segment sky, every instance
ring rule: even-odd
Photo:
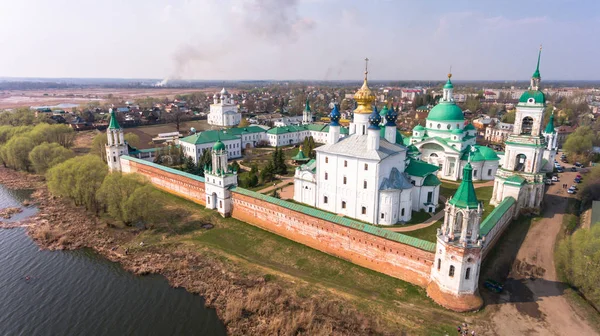
[[[377,80],[443,80],[451,67],[454,80],[527,80],[535,69],[539,47],[543,44],[540,71],[544,80],[600,80],[600,0],[505,0],[501,1],[433,0],[62,0],[0,0],[0,77],[137,78],[220,80],[266,79],[283,80],[362,80],[365,57],[369,58],[369,78]]]

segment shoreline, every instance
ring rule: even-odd
[[[115,228],[98,216],[49,194],[42,177],[0,168],[0,183],[15,181],[4,185],[10,189],[36,189],[31,196],[33,205],[39,209],[38,213],[23,221],[0,224],[0,228],[25,227],[27,234],[41,249],[54,250],[71,250],[87,247],[113,262],[117,262],[126,270],[136,275],[162,274],[172,287],[186,289],[189,293],[202,296],[207,307],[214,308],[229,334],[236,335],[299,334],[322,335],[373,334],[393,334],[391,330],[383,330],[377,318],[367,316],[336,297],[300,298],[293,291],[258,274],[241,269],[233,263],[218,257],[208,249],[194,250],[183,244],[169,249],[161,247],[133,246],[129,244],[141,231],[131,228]]]

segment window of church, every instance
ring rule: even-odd
[[[437,269],[440,270],[441,268],[441,260],[442,259],[438,258]]]
[[[455,270],[455,268],[452,264],[449,269],[449,276],[452,277],[454,276]]]
[[[404,216],[405,214],[405,210],[403,207],[401,210],[401,216]]]
[[[323,201],[326,205],[328,202],[328,197],[326,196],[324,196]]]
[[[347,178],[345,175],[343,178],[343,184],[346,184],[347,182]]]
[[[492,174],[492,169],[488,169],[488,176],[491,176]]]
[[[437,126],[438,130],[439,129],[441,128],[441,124],[438,123]]]
[[[325,174],[324,179],[327,180],[328,180],[328,174],[326,171]]]
[[[465,278],[467,281],[470,277],[471,268],[467,268],[466,271]]]
[[[366,189],[367,189],[367,183],[366,179],[363,183],[363,188]]]
[[[366,207],[363,206],[361,209],[361,212],[363,215],[366,214]]]
[[[367,171],[368,169],[368,165],[366,162],[364,165],[364,170]]]
[[[347,167],[347,162],[348,161],[344,160],[344,167]]]
[[[381,219],[384,219],[384,213],[381,213]]]
[[[473,177],[477,177],[477,170],[474,170],[473,173]]]
[[[341,205],[342,209],[345,209],[346,207],[346,202],[344,201],[342,201]]]
[[[325,157],[325,163],[328,163],[328,157]]]
[[[447,126],[448,131],[449,130],[451,129],[451,125],[449,123]]]

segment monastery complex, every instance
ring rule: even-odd
[[[303,116],[303,125],[278,127],[266,130],[256,126],[203,132],[181,139],[180,144],[185,154],[197,162],[204,151],[211,150],[212,160],[201,177],[153,163],[134,156],[113,113],[108,131],[107,157],[110,172],[136,173],[146,176],[155,186],[219,212],[224,217],[230,216],[332,255],[426,288],[429,296],[443,307],[458,311],[476,310],[483,304],[478,291],[480,268],[486,256],[513,219],[524,209],[539,209],[544,197],[544,177],[556,152],[556,134],[551,121],[543,130],[542,123],[546,97],[540,88],[539,58],[528,90],[524,92],[517,107],[515,127],[507,138],[505,155],[499,155],[490,148],[476,145],[474,125],[466,123],[462,111],[454,102],[451,74],[444,86],[442,100],[429,112],[425,127],[418,126],[413,129],[412,136],[403,138],[396,128],[397,111],[387,106],[378,111],[374,106],[375,96],[369,87],[366,69],[363,85],[353,96],[357,104],[349,128],[339,125],[341,115],[336,106],[331,110],[329,125],[312,125],[312,115],[308,101]],[[242,149],[255,147],[260,140],[275,146],[301,143],[308,135],[324,145],[315,149],[317,157],[298,167],[294,175],[294,203],[238,187],[237,171],[230,170],[228,159],[241,157]],[[413,211],[434,212],[442,206],[444,213],[443,225],[437,231],[435,243],[407,236],[382,227],[410,221]],[[240,115],[225,89],[214,100],[208,120],[211,125],[234,126],[240,122]],[[489,214],[484,212],[473,184],[477,180],[494,180],[491,202],[495,207]],[[442,204],[439,198],[441,180],[461,181],[456,193]]]

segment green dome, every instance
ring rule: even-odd
[[[216,151],[224,150],[225,148],[225,147],[224,143],[219,140],[213,145],[213,150]]]
[[[427,117],[427,120],[436,121],[464,121],[464,116],[462,110],[458,106],[452,102],[440,102],[439,104],[432,108]]]
[[[451,82],[450,78],[449,78],[445,85],[442,87],[445,89],[453,89],[453,84]]]
[[[495,161],[500,160],[495,151],[485,146],[474,146],[476,150],[471,153],[471,146],[467,146],[464,151],[461,157],[461,160],[468,161],[469,159],[469,153],[471,162],[489,161]]]
[[[524,92],[521,96],[519,100],[520,103],[527,103],[530,98],[533,98],[536,104],[544,104],[545,102],[545,97],[544,93],[538,90],[534,91],[535,90],[529,90]]]
[[[499,160],[500,159],[494,150],[488,147],[484,146],[477,146],[478,149],[480,153],[484,158],[487,161]]]
[[[441,184],[440,180],[433,174],[429,174],[424,180],[422,184],[424,186],[436,186]]]
[[[465,132],[461,129],[455,129],[450,133],[455,134],[462,134]]]
[[[414,131],[421,131],[426,129],[423,127],[424,126],[418,125],[414,127],[413,130]]]
[[[472,123],[467,124],[464,128],[464,130],[474,130],[476,129]]]

